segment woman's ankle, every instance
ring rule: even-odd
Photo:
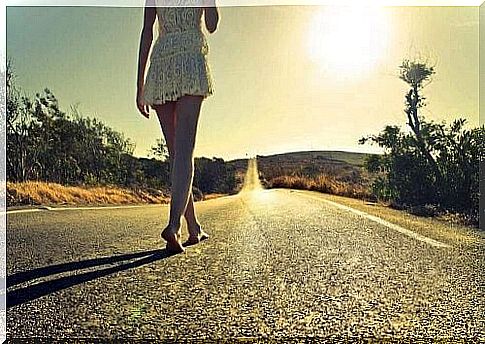
[[[179,222],[180,223],[169,222],[166,228],[167,229],[171,232],[175,233],[174,234],[180,231],[181,229],[181,223]]]
[[[201,231],[201,226],[199,222],[197,221],[187,221],[187,227],[189,231],[189,234],[199,234]]]

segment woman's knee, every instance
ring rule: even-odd
[[[184,163],[184,165],[193,164],[194,156],[194,149],[193,144],[185,142],[184,143],[178,146],[176,152],[175,150],[174,159]]]
[[[178,99],[175,112],[179,119],[182,116],[188,116],[192,118],[197,117],[199,114],[203,98],[202,96],[185,95]]]

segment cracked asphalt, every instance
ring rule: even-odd
[[[185,254],[167,256],[158,237],[168,218],[168,205],[154,205],[137,208],[53,211],[11,214],[7,216],[7,337],[92,338],[126,339],[131,338],[158,339],[163,338],[182,339],[265,338],[282,339],[317,337],[336,338],[393,338],[485,341],[484,301],[485,281],[483,272],[485,252],[483,240],[462,244],[449,240],[447,248],[435,247],[363,217],[319,200],[314,193],[284,189],[264,190],[258,187],[256,166],[250,164],[245,188],[240,194],[196,203],[198,218],[211,238],[187,249]]]

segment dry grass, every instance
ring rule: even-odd
[[[52,183],[35,181],[28,181],[19,183],[7,182],[7,206],[22,205],[51,205],[49,204],[79,205],[128,204],[151,203],[157,204],[169,202],[169,196],[157,190],[138,190],[126,189],[113,186],[79,187],[81,186],[64,186],[56,183]]]
[[[221,197],[226,196],[229,194],[214,193],[212,194],[210,194],[204,195],[203,200],[208,200]]]
[[[372,198],[369,188],[363,185],[358,183],[339,181],[334,177],[323,174],[320,174],[315,177],[295,176],[281,176],[273,178],[269,182],[269,187],[274,188],[291,188],[296,189],[317,191],[330,194],[355,198],[368,200]]]

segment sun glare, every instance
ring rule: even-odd
[[[310,59],[328,72],[334,73],[340,77],[348,77],[353,78],[370,72],[385,55],[388,44],[389,28],[383,7],[373,6],[356,6],[351,7],[345,6],[332,6],[326,7],[314,14],[310,22],[308,41],[308,50]]]

